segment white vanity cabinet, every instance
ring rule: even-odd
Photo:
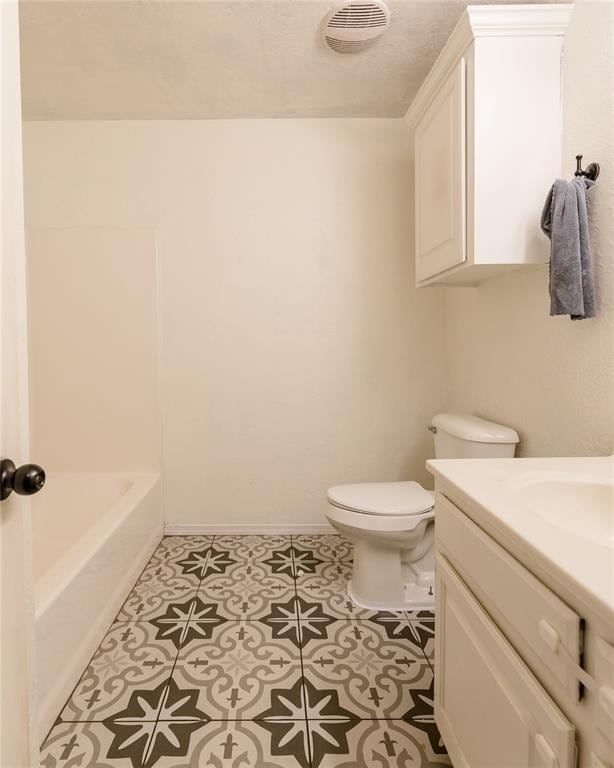
[[[548,241],[539,229],[539,219],[547,191],[561,171],[561,61],[564,37],[572,5],[469,6],[443,49],[406,115],[412,138],[416,282],[419,286],[431,284],[474,285],[499,273],[545,262],[548,257]]]
[[[574,727],[559,709],[446,560],[439,556],[437,560],[438,620],[437,633],[445,638],[445,642],[436,644],[436,713],[437,721],[455,768],[575,768],[575,740]]]
[[[435,526],[436,550],[435,718],[455,768],[614,768],[614,644],[608,619],[596,615],[579,601],[560,594],[556,585],[546,583],[533,572],[528,562],[522,563],[493,532],[481,526],[473,506],[458,499],[457,490],[440,480],[436,484]]]

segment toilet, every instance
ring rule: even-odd
[[[434,494],[414,481],[364,483],[336,486],[329,489],[327,515],[329,523],[354,544],[353,574],[348,589],[353,602],[364,608],[378,610],[409,610],[432,609],[434,605]],[[519,440],[518,434],[511,428],[471,415],[442,413],[433,417],[429,430],[434,434],[435,458],[512,458]]]

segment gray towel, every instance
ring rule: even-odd
[[[584,177],[576,177],[570,181],[557,179],[548,194],[541,217],[541,229],[551,239],[550,278],[550,315],[570,315],[572,320],[595,317],[592,258],[589,238],[587,208],[587,191],[596,183]]]

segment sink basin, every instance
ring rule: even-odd
[[[567,476],[547,479],[527,479],[517,491],[519,503],[528,511],[532,512],[552,525],[569,533],[587,540],[610,548],[614,547],[614,485],[604,482],[603,478],[591,479],[584,476],[575,478]]]

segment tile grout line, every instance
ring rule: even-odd
[[[183,647],[184,642],[180,642],[170,673],[166,681],[166,690],[168,691]],[[152,739],[156,736],[160,719],[160,715],[163,703],[163,699],[161,698],[160,706],[158,708],[152,735]],[[203,579],[202,570],[201,575],[192,600],[198,598]],[[207,547],[208,554],[206,564],[208,561],[210,551],[215,541],[216,537],[214,534]],[[190,620],[186,620],[186,625],[190,624]],[[206,721],[202,723],[205,725]]]
[[[182,647],[183,643],[180,643],[176,653],[175,658],[168,677],[166,680],[166,689],[168,690],[174,674]],[[157,710],[156,715],[152,737],[156,736],[160,719],[160,713],[162,706],[162,700]],[[199,580],[193,599],[198,596],[200,585],[202,579]]]
[[[180,643],[176,653],[175,658],[168,677],[166,680],[167,691],[170,686],[183,646],[183,642]],[[154,722],[154,728],[152,738],[155,736],[157,731],[160,720],[160,714],[162,707],[162,699],[156,714],[156,718]],[[201,576],[194,594],[191,599],[196,599],[199,593],[203,578],[202,574]],[[207,549],[210,550],[215,542],[215,535],[214,535],[208,545]],[[186,620],[186,625],[190,623],[190,620]]]
[[[294,536],[290,534],[290,545],[292,561],[292,568],[293,574],[296,612],[299,647],[299,654],[301,669],[302,688],[303,697],[304,717],[308,755],[306,756],[310,767],[313,763],[311,752],[311,745],[309,723],[307,704],[306,680],[303,656],[303,641],[301,627],[297,581],[296,565],[294,555]]]
[[[216,723],[259,723],[261,718],[255,717],[250,718],[209,718],[205,723],[213,722]],[[357,722],[401,722],[411,724],[411,721],[406,720],[402,717],[373,717],[371,718],[361,717],[352,718]],[[85,724],[83,725],[96,724],[100,725],[104,723],[104,719],[100,720],[93,719],[89,720],[67,720],[60,723],[66,725],[72,725]],[[305,718],[288,718],[297,722],[302,722]],[[173,722],[172,720],[160,719],[160,722]],[[152,720],[143,722],[153,723],[157,721]]]

